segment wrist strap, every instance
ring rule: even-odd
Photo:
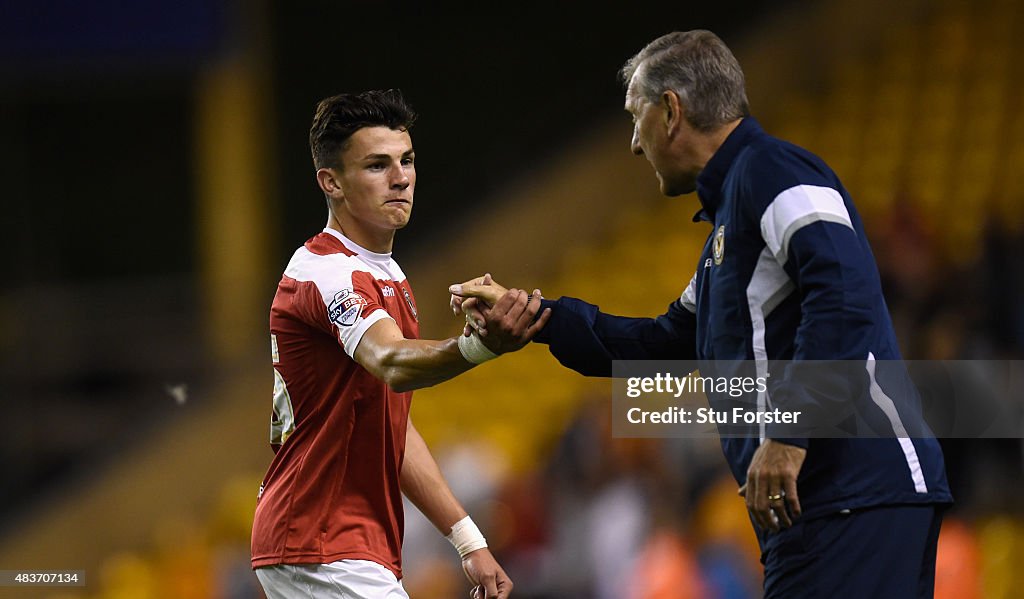
[[[483,344],[477,333],[473,332],[470,336],[460,335],[458,339],[458,346],[461,353],[468,362],[475,364],[480,364],[495,358],[498,356]]]
[[[445,537],[455,548],[458,552],[461,559],[472,552],[488,546],[486,540],[479,529],[468,515],[452,526],[451,533]]]

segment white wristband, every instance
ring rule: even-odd
[[[470,336],[460,335],[458,339],[458,346],[461,353],[468,362],[475,364],[480,364],[499,356],[493,352],[483,344],[477,333],[473,332]]]
[[[455,548],[458,552],[461,559],[472,552],[488,546],[486,540],[479,529],[468,515],[452,526],[451,533],[445,537]]]

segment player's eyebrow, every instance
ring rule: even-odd
[[[363,159],[364,161],[383,160],[390,159],[392,155],[381,153],[372,153],[367,155]],[[415,154],[415,152],[412,148],[402,154],[402,158],[405,158]]]

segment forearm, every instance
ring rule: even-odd
[[[400,476],[401,488],[405,495],[444,536],[451,532],[452,525],[468,515],[452,492],[423,439],[410,421],[408,425],[405,456]]]
[[[474,365],[465,359],[460,351],[456,338],[442,340],[402,339],[379,351],[376,359],[368,361],[367,369],[397,391],[408,391],[431,386],[452,378],[471,369]]]

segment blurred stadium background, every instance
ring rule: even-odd
[[[707,230],[690,222],[695,198],[662,199],[648,164],[628,154],[629,125],[615,71],[641,45],[667,31],[701,27],[715,30],[733,47],[745,69],[754,113],[769,131],[819,152],[845,180],[867,222],[905,357],[917,359],[1022,359],[1024,346],[1024,10],[1016,0],[714,2],[702,7],[640,1],[612,8],[513,5],[444,11],[418,5],[313,2],[3,0],[0,4],[0,170],[4,211],[0,319],[5,433],[0,441],[0,568],[85,569],[88,585],[82,589],[0,589],[0,596],[66,598],[258,598],[262,595],[248,562],[248,540],[257,487],[271,455],[267,442],[271,390],[266,321],[276,281],[294,248],[323,226],[325,210],[311,173],[306,137],[314,103],[328,94],[382,87],[401,87],[422,115],[414,129],[420,179],[414,220],[398,237],[395,253],[417,290],[424,336],[452,335],[461,327],[445,308],[447,285],[490,270],[506,286],[540,286],[548,297],[576,294],[620,314],[657,315],[686,285]],[[415,396],[413,418],[524,598],[737,599],[759,596],[760,569],[753,533],[715,441],[611,439],[608,381],[589,381],[557,366],[543,348],[531,347]],[[956,498],[940,543],[937,597],[1011,598],[1024,589],[1024,477],[1021,440],[943,440]],[[468,590],[452,550],[412,508],[407,511],[406,586],[415,599],[462,597]]]

